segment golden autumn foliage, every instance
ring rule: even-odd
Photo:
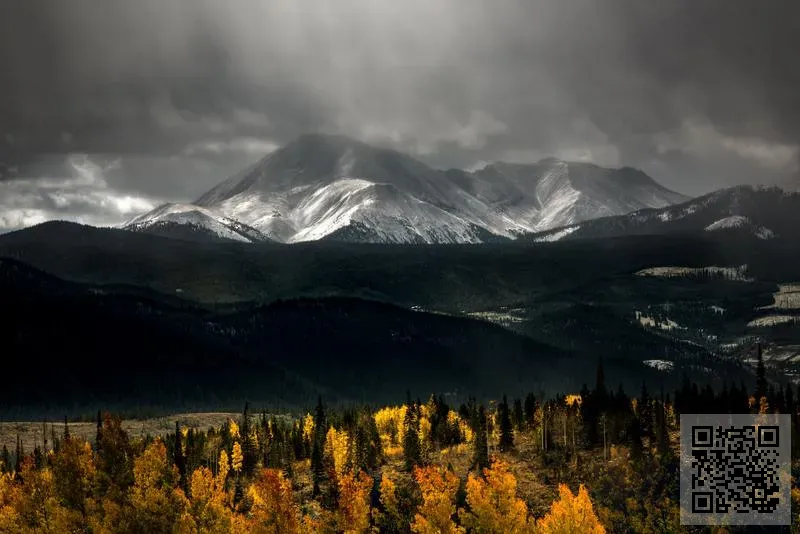
[[[232,439],[236,439],[240,438],[240,433],[238,424],[235,420],[231,419],[229,422],[229,434]]]
[[[576,405],[581,407],[583,401],[580,394],[570,394],[565,396],[565,405],[569,407]]]
[[[233,444],[231,457],[232,461],[231,465],[234,472],[238,474],[241,470],[243,465],[243,454],[242,449],[238,441]]]
[[[137,532],[171,532],[183,522],[188,529],[192,518],[187,512],[189,503],[183,492],[176,487],[179,477],[178,469],[168,461],[165,444],[160,440],[155,440],[134,460],[134,483],[130,497],[132,512],[127,519],[130,523],[125,530]]]
[[[413,532],[420,534],[453,534],[465,532],[463,528],[456,525],[453,518],[456,513],[455,497],[459,487],[459,478],[453,473],[444,468],[433,466],[414,468],[414,477],[421,491],[423,500],[411,526]],[[387,490],[395,490],[388,486]]]
[[[226,506],[226,495],[223,483],[219,478],[215,478],[207,467],[199,467],[192,474],[190,485],[191,496],[190,505],[190,513],[199,532],[210,534],[225,533],[231,530],[231,512]]]
[[[524,533],[528,531],[528,517],[526,504],[516,496],[517,482],[506,463],[500,460],[494,460],[490,468],[484,469],[484,478],[470,474],[468,478],[466,488],[469,511],[459,511],[462,524],[473,532],[480,533],[505,533],[509,534]]]
[[[308,412],[302,420],[302,431],[303,439],[308,442],[311,442],[313,438],[314,428],[315,428],[313,416]]]
[[[294,502],[291,484],[278,469],[262,469],[255,480],[248,488],[248,494],[252,501],[251,515],[249,521],[250,531],[255,533],[276,534],[293,534],[302,532],[299,506]]]
[[[384,452],[389,456],[394,456],[402,453],[402,445],[404,434],[404,427],[403,423],[405,418],[407,407],[403,405],[398,407],[386,407],[379,410],[373,415],[380,436]]]
[[[230,466],[229,459],[227,452],[223,449],[220,454],[218,465],[217,479],[217,483],[220,487],[224,487],[226,480],[230,470]]]
[[[326,436],[325,447],[325,452],[329,457],[333,459],[334,467],[337,477],[341,477],[345,470],[347,464],[349,444],[349,437],[346,431],[330,427]]]
[[[351,472],[345,472],[339,478],[338,484],[339,490],[339,504],[333,518],[335,526],[335,531],[355,534],[367,532],[370,522],[370,493],[372,486],[372,479],[366,473],[360,472],[357,475]]]
[[[59,453],[51,455],[51,462],[56,494],[65,505],[81,512],[85,511],[86,501],[91,495],[96,472],[93,452],[89,443],[85,441],[76,439],[68,439],[61,443]]]
[[[573,494],[566,485],[562,484],[558,487],[560,498],[552,504],[551,508],[547,515],[536,522],[536,534],[602,534],[606,532],[594,512],[591,500],[585,487],[581,484],[577,495]]]

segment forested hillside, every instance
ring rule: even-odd
[[[789,413],[796,430],[799,393],[793,385],[782,388],[767,382],[761,366],[755,390],[732,384],[717,392],[686,380],[674,393],[650,392],[645,386],[634,396],[608,386],[603,366],[598,367],[593,388],[545,399],[532,395],[483,403],[471,400],[455,407],[436,394],[424,402],[410,398],[402,405],[379,407],[359,405],[333,411],[321,399],[306,413],[281,414],[251,413],[247,403],[240,417],[209,429],[177,426],[171,434],[131,439],[116,416],[97,414],[96,437],[87,441],[70,435],[70,423],[51,427],[46,439],[32,451],[4,445],[0,459],[0,532],[37,532],[276,532],[285,533],[339,532],[452,533],[589,533],[724,532],[679,526],[677,432],[680,413]],[[800,490],[792,489],[793,502],[800,505]],[[800,445],[793,431],[793,458]]]

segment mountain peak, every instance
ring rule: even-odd
[[[241,221],[274,239],[286,242],[323,238],[328,235],[379,237],[387,242],[472,242],[484,240],[483,234],[504,238],[602,216],[622,214],[648,207],[663,207],[686,198],[660,186],[641,171],[606,169],[588,163],[569,163],[556,158],[545,158],[536,163],[518,164],[495,162],[473,172],[436,170],[409,155],[388,148],[376,147],[343,135],[309,132],[298,137],[240,174],[227,180],[201,197],[196,203],[232,220]]]

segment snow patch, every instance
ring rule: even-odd
[[[784,324],[788,324],[800,320],[800,317],[789,315],[771,315],[769,316],[759,317],[749,322],[746,326],[751,328],[758,327],[769,327],[778,326]]]
[[[661,360],[656,359],[652,360],[644,360],[643,363],[648,366],[663,372],[671,372],[674,368],[674,362],[666,360]]]

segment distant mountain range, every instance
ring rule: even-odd
[[[787,192],[775,187],[740,186],[721,190],[680,204],[657,209],[645,209],[624,215],[594,219],[526,236],[525,240],[536,242],[555,241],[566,239],[602,238],[643,235],[687,234],[704,232],[710,233],[746,235],[764,240],[780,237],[791,238],[800,230],[800,193]]]
[[[630,168],[608,169],[585,163],[567,162],[551,158],[532,164],[493,163],[473,173],[460,170],[438,171],[398,151],[374,147],[342,136],[311,134],[302,136],[204,194],[193,205],[166,204],[125,224],[126,229],[176,236],[194,236],[257,242],[265,239],[288,243],[318,240],[388,243],[475,243],[504,240],[606,216],[621,215],[645,208],[661,208],[689,200],[685,196],[665,188],[641,171]]]

